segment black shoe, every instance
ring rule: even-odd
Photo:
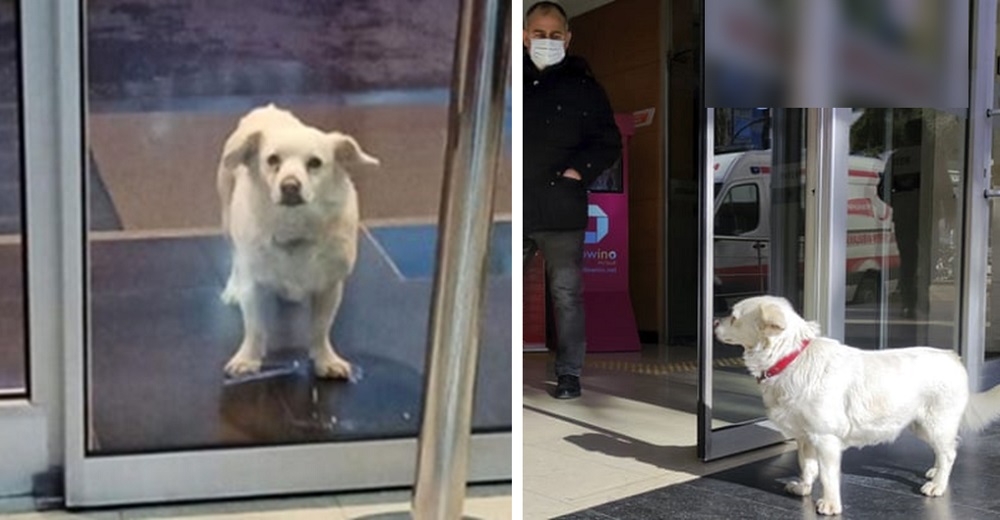
[[[581,394],[581,388],[578,376],[568,375],[560,375],[558,378],[558,383],[555,392],[553,396],[557,399],[570,399],[579,397]]]

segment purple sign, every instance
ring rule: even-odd
[[[619,191],[600,192],[592,191],[589,196],[589,221],[585,236],[583,272],[584,280],[588,351],[629,351],[640,350],[640,345],[629,290],[628,265],[628,166],[627,153],[628,139],[634,132],[632,114],[615,116],[623,139],[623,157],[620,165],[621,181],[604,184],[621,187]]]

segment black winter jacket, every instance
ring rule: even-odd
[[[525,52],[524,57],[524,146],[523,192],[524,232],[584,229],[587,225],[587,186],[621,156],[621,139],[609,101],[582,58],[568,55],[562,62],[539,71]],[[581,173],[582,181],[561,177],[561,173],[572,167]]]

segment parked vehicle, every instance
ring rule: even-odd
[[[768,293],[772,196],[771,179],[771,150],[753,150],[743,152],[720,154],[715,156],[715,278],[716,306],[726,308],[737,299]],[[878,186],[884,167],[883,160],[851,155],[848,166],[847,237],[846,243],[847,301],[851,303],[870,303],[878,300],[883,291],[894,291],[899,258],[892,218],[892,208],[878,197]]]

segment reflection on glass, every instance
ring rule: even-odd
[[[997,207],[998,202],[994,199],[990,206],[990,223],[989,246],[987,258],[987,314],[985,352],[985,358],[990,359],[1000,358],[1000,287],[995,287],[996,279],[992,266],[993,249],[1000,243],[1000,211]],[[1000,119],[993,117],[991,121],[993,126],[992,131],[992,154],[993,160],[990,167],[990,186],[1000,186],[1000,165],[998,159],[1000,155]],[[996,76],[994,83],[994,96],[993,107],[1000,106],[1000,76]]]
[[[422,2],[401,10],[391,4],[248,0],[235,11],[230,3],[189,0],[113,0],[87,4],[88,78],[90,341],[88,348],[89,450],[100,454],[415,436],[421,413],[428,313],[432,283],[454,32],[454,5]],[[243,339],[242,312],[219,299],[231,270],[232,247],[220,228],[221,212],[215,177],[225,140],[249,109],[273,102],[319,130],[348,133],[382,163],[379,169],[350,171],[359,196],[361,222],[355,268],[346,283],[341,307],[329,335],[339,354],[361,369],[358,382],[315,378],[309,353],[310,306],[270,294],[261,308],[268,352],[258,373],[227,378],[223,368]],[[494,227],[480,363],[473,422],[476,431],[510,430],[510,217],[498,217]],[[509,135],[496,204],[497,215],[510,215]],[[373,30],[373,19],[393,30]],[[248,166],[237,175],[252,175]]]
[[[864,348],[878,349],[918,345],[953,348],[957,315],[958,276],[962,205],[962,183],[965,153],[966,117],[932,109],[869,109],[854,110],[850,135],[850,165],[848,193],[847,278],[848,302],[845,331],[847,343]]]
[[[717,315],[726,314],[734,303],[746,297],[765,294],[784,296],[801,310],[804,229],[802,225],[805,187],[801,174],[804,166],[804,111],[796,109],[759,109],[715,109],[714,177],[715,195],[714,235],[714,304]],[[741,361],[742,348],[714,341],[714,403],[713,418],[719,426],[751,420],[765,415],[756,381],[748,374]]]
[[[27,348],[25,334],[25,306],[22,235],[23,228],[22,209],[22,178],[20,110],[20,80],[18,26],[16,3],[11,0],[2,0],[0,4],[0,398],[24,396],[27,384]]]

